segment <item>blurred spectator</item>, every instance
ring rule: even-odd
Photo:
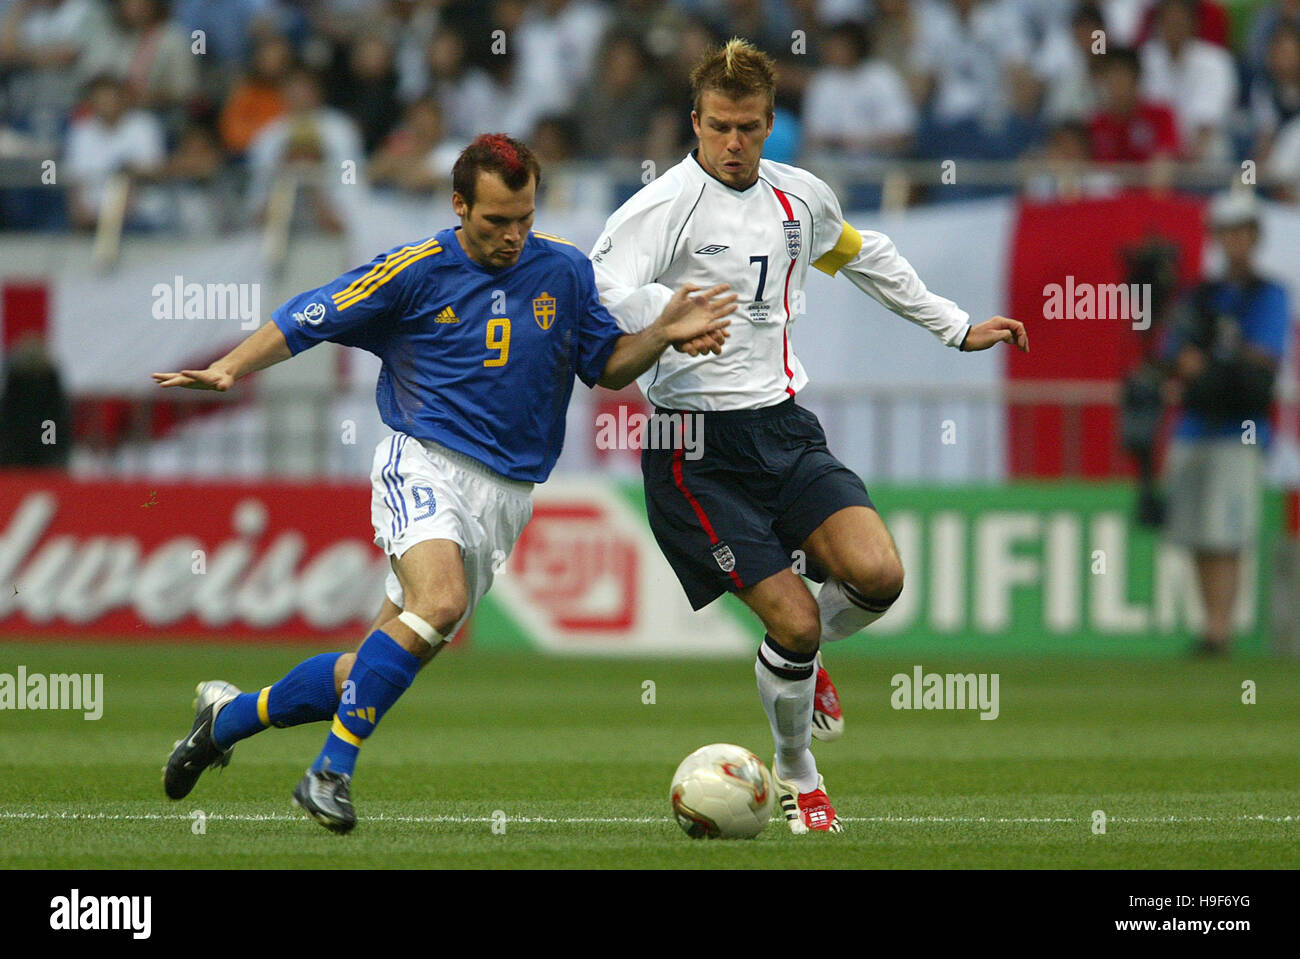
[[[1113,46],[1138,48],[1139,36],[1147,10],[1158,0],[1098,0],[1098,5],[1104,18],[1108,49]]]
[[[1273,34],[1269,46],[1265,73],[1254,81],[1250,93],[1250,102],[1254,140],[1254,157],[1261,163],[1266,162],[1278,131],[1300,114],[1300,26],[1288,25],[1280,26]]]
[[[152,178],[165,160],[164,130],[158,118],[146,110],[129,108],[125,85],[113,76],[103,75],[92,80],[87,89],[87,111],[73,123],[68,137],[64,162],[70,186],[70,203],[73,222],[86,229],[96,225],[112,174],[124,172],[135,178]],[[138,192],[133,188],[127,217],[133,212],[149,224],[162,217],[158,199],[151,191]]]
[[[370,182],[377,186],[390,186],[404,191],[425,192],[449,188],[454,164],[468,141],[446,138],[444,129],[442,108],[434,97],[425,97],[415,101],[407,108],[402,124],[388,136],[372,158],[368,167]]]
[[[229,80],[231,67],[237,70],[247,62],[257,41],[276,32],[278,15],[277,0],[173,0],[172,16],[188,37],[196,30],[203,31],[205,51],[202,62],[216,65]]]
[[[0,467],[18,468],[63,467],[67,465],[72,445],[70,406],[62,385],[60,376],[41,339],[32,333],[19,339],[9,352],[3,391],[0,395]]]
[[[915,103],[920,104],[928,98],[932,81],[931,71],[936,51],[943,42],[943,8],[933,6],[930,0],[876,0],[874,17],[871,23],[873,55],[892,66],[905,80]]]
[[[704,0],[694,5],[695,11],[709,23],[714,32],[726,37],[737,36],[747,39],[778,60],[789,56],[793,30],[797,27],[808,30],[810,23],[794,23],[785,4],[776,0]]]
[[[1032,158],[1035,171],[1026,181],[1026,194],[1040,200],[1073,199],[1083,196],[1109,196],[1119,191],[1116,177],[1090,164],[1091,145],[1088,125],[1075,121],[1067,121],[1056,125],[1049,131],[1042,149],[1037,157]]]
[[[612,188],[613,177],[603,164],[589,166],[575,161],[577,148],[581,138],[578,121],[571,116],[551,115],[538,119],[530,145],[542,167],[543,176],[537,192],[538,209],[547,214],[564,212],[588,216],[599,222],[615,204]]]
[[[419,94],[436,97],[442,106],[444,123],[448,135],[469,141],[486,130],[498,107],[498,90],[485,70],[469,64],[464,36],[458,30],[440,29],[426,47],[427,71],[422,71],[419,84],[410,88],[419,90]]]
[[[1141,49],[1142,89],[1146,98],[1169,104],[1174,110],[1184,151],[1189,159],[1206,161],[1223,161],[1231,158],[1229,128],[1238,92],[1236,68],[1231,55],[1224,49],[1196,37],[1197,15],[1196,0],[1162,0],[1157,14],[1155,35]]]
[[[1269,50],[1274,33],[1282,26],[1288,26],[1294,29],[1300,29],[1300,0],[1271,0],[1257,10],[1251,22],[1245,50],[1245,62],[1248,70],[1252,75],[1265,70]]]
[[[354,38],[347,50],[345,65],[334,72],[328,101],[351,117],[361,131],[364,149],[368,155],[400,121],[402,113],[397,97],[397,78],[393,60],[393,47],[383,35],[367,32]]]
[[[179,136],[176,147],[158,173],[158,178],[167,182],[170,205],[169,225],[178,232],[191,235],[217,233],[223,225],[219,210],[220,194],[217,183],[225,159],[217,133],[205,124],[191,122],[184,127]]]
[[[833,28],[825,38],[823,65],[813,73],[805,92],[803,107],[803,120],[806,150],[844,155],[894,155],[903,152],[916,125],[915,110],[902,79],[894,68],[884,61],[870,57],[870,43],[866,29],[858,23],[846,22]]]
[[[248,154],[251,176],[249,203],[256,216],[263,216],[276,178],[282,171],[294,174],[302,188],[309,219],[322,229],[337,233],[345,226],[344,211],[348,200],[359,192],[364,173],[364,157],[360,132],[350,117],[338,110],[323,105],[321,84],[317,74],[299,67],[290,73],[285,85],[286,113],[265,127],[252,142]]]
[[[677,37],[691,18],[675,4],[667,4],[657,0],[616,0],[613,27],[640,37],[653,58],[662,58],[670,56],[677,43]]]
[[[158,109],[183,104],[197,92],[198,80],[196,57],[191,51],[191,39],[176,22],[170,19],[167,6],[162,0],[110,0],[111,17],[108,27],[87,49],[79,64],[81,77],[89,77],[107,73],[123,81],[134,105]]]
[[[578,93],[590,78],[608,21],[607,8],[585,0],[537,0],[528,6],[518,28],[518,58],[515,93],[527,101],[529,109],[521,122],[530,129],[541,115],[554,112],[567,113],[574,104]]]
[[[606,42],[593,78],[584,86],[579,99],[581,105],[581,150],[587,158],[625,157],[646,160],[645,134],[659,100],[659,86],[649,67],[648,57],[636,36],[625,33],[613,33]]]
[[[949,0],[942,12],[934,44],[918,50],[919,67],[930,76],[933,91],[930,105],[934,126],[949,129],[954,146],[958,145],[967,131],[987,132],[1001,128],[1012,111],[1010,88],[1013,84],[1033,82],[1027,67],[1030,57],[1030,43],[1013,6],[1004,0]]]
[[[77,65],[85,50],[106,27],[106,15],[96,0],[14,0],[5,11],[0,24],[0,75],[8,75],[9,116],[40,140],[50,143],[61,135],[65,119],[76,102],[79,92]]]
[[[1089,2],[1078,5],[1071,17],[1067,29],[1057,28],[1046,36],[1035,60],[1035,68],[1046,89],[1043,106],[1045,118],[1051,122],[1084,120],[1096,110],[1099,100],[1097,75],[1104,51],[1115,44],[1106,42],[1104,17],[1096,3]]]
[[[810,54],[815,54],[820,45],[822,22],[814,15],[805,10],[796,22],[794,4],[762,0],[722,0],[722,17],[717,29],[727,37],[738,36],[750,39],[777,61],[776,80],[776,104],[797,114],[800,109],[805,88],[815,60]],[[797,27],[802,32],[806,51],[796,52],[794,31]]]
[[[1229,18],[1222,5],[1212,0],[1188,0],[1193,20],[1193,35],[1199,39],[1211,44],[1225,48],[1229,47]],[[1159,3],[1148,4],[1138,35],[1137,47],[1151,39],[1155,34],[1157,21],[1160,15]]]
[[[375,0],[299,0],[299,4],[306,8],[312,31],[333,46],[345,47],[362,31],[372,26],[377,12]]]
[[[560,115],[553,115],[541,118],[536,125],[533,138],[529,145],[537,158],[544,173],[543,187],[551,177],[552,168],[566,165],[572,163],[576,157],[575,151],[580,135],[577,122],[568,116]]]
[[[523,0],[492,0],[488,25],[466,35],[468,61],[482,68],[489,80],[491,97],[487,111],[476,120],[479,125],[487,121],[495,132],[503,132],[522,140],[529,141],[534,126],[540,117],[549,113],[564,112],[565,108],[547,106],[562,101],[567,102],[573,94],[551,87],[558,81],[559,69],[542,50],[534,53],[532,70],[539,75],[551,74],[542,86],[528,79],[521,64],[524,59],[522,33],[528,6]],[[498,42],[498,36],[505,36],[505,42]]]
[[[220,129],[224,145],[232,154],[241,155],[246,152],[255,136],[269,123],[284,113],[286,106],[281,87],[294,64],[293,51],[288,41],[280,37],[271,37],[258,43],[254,50],[247,73],[235,86],[226,100],[220,114]]]
[[[1192,552],[1206,615],[1205,632],[1194,651],[1208,655],[1224,655],[1230,646],[1242,555],[1257,541],[1264,452],[1271,440],[1271,414],[1277,369],[1286,349],[1290,317],[1285,287],[1259,274],[1253,262],[1260,237],[1260,214],[1252,195],[1244,194],[1219,195],[1210,207],[1210,224],[1225,261],[1224,276],[1202,282],[1189,297],[1183,323],[1170,336],[1164,350],[1176,376],[1170,397],[1182,401],[1166,463],[1168,499],[1166,538]]]
[[[442,8],[446,5],[445,0],[385,0],[382,32],[391,39],[394,45],[393,63],[398,79],[398,97],[404,103],[408,103],[422,95],[425,83],[426,55],[430,43],[442,28]]]
[[[1172,159],[1179,153],[1179,139],[1175,118],[1169,107],[1143,99],[1140,92],[1140,59],[1134,51],[1118,47],[1105,54],[1101,69],[1101,107],[1089,122],[1090,157],[1101,162],[1146,162],[1161,158]]]
[[[660,73],[663,85],[662,105],[652,122],[649,152],[656,161],[669,160],[675,163],[695,146],[695,138],[691,118],[693,103],[689,77],[693,68],[719,39],[702,19],[686,20],[674,39],[674,44],[663,64]]]

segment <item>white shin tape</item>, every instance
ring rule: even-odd
[[[398,620],[407,626],[425,641],[431,645],[436,645],[445,641],[445,637],[441,634],[423,618],[408,610],[404,610],[397,616]]]

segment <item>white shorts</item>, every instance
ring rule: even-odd
[[[1253,547],[1258,533],[1264,453],[1256,446],[1242,443],[1238,437],[1200,440],[1174,440],[1167,455],[1165,475],[1168,501],[1165,536],[1171,541],[1194,551],[1219,552],[1240,552]]]
[[[436,444],[399,433],[380,441],[373,461],[371,514],[375,544],[396,560],[415,544],[432,539],[449,539],[460,546],[469,597],[465,614],[446,635],[453,636],[490,588],[495,574],[503,565],[532,515],[531,483],[508,480],[472,458]],[[404,606],[403,588],[391,567],[384,584],[387,597],[400,607]]]

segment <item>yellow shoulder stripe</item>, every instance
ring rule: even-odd
[[[376,264],[365,274],[357,279],[345,289],[335,294],[333,299],[338,300],[350,298],[366,284],[375,278],[397,259],[406,255],[415,250],[424,248],[437,243],[436,239],[431,238],[423,243],[407,246],[389,255],[382,261]]]
[[[388,256],[343,290],[333,295],[333,300],[337,308],[341,310],[365,298],[412,262],[425,256],[441,252],[441,247],[435,238],[420,244],[405,247]]]
[[[577,245],[569,241],[558,236],[534,230],[533,232],[535,236],[547,240],[575,247]]]
[[[845,222],[842,226],[841,234],[835,246],[813,263],[814,267],[829,275],[833,276],[845,265],[856,257],[860,251],[863,244],[862,237],[855,228]]]

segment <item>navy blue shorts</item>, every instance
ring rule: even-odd
[[[748,587],[795,564],[794,551],[833,513],[850,506],[874,507],[863,481],[830,453],[818,418],[790,400],[761,409],[686,414],[703,417],[702,457],[689,459],[679,440],[676,449],[642,449],[642,466],[649,523],[663,553],[679,579],[693,608],[699,610],[726,592]],[[806,576],[821,580],[825,576],[809,562]]]

